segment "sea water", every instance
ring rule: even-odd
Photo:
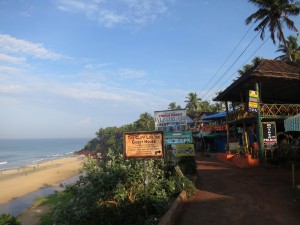
[[[37,164],[46,161],[74,155],[74,152],[83,149],[84,147],[91,138],[72,138],[66,139],[63,138],[59,139],[0,139],[0,170],[16,168],[31,164]]]

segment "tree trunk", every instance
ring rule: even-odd
[[[286,51],[287,52],[289,61],[293,61],[288,47],[286,41],[286,40],[284,35],[280,24],[278,20],[277,23],[280,34],[281,38],[283,41]]]

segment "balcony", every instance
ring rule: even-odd
[[[299,113],[300,113],[300,104],[260,104],[261,109],[260,107],[261,117],[264,119],[285,119],[289,117],[293,116]],[[228,122],[234,122],[239,121],[244,119],[248,119],[256,117],[257,113],[255,112],[249,112],[243,109],[239,109],[234,111],[229,112],[228,117]]]

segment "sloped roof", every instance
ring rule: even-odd
[[[263,59],[259,64],[255,66],[245,74],[240,77],[222,92],[213,100],[218,101],[226,101],[241,102],[241,97],[243,98],[243,102],[247,100],[248,90],[255,90],[255,84],[257,81],[260,85],[260,90],[261,100],[266,103],[291,103],[300,104],[300,64],[290,62],[286,62],[281,60],[271,60]]]

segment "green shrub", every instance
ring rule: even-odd
[[[81,177],[75,184],[66,186],[66,191],[71,197],[68,202],[60,203],[54,206],[52,214],[52,218],[55,224],[73,225],[94,224],[100,225],[112,224],[135,225],[146,224],[153,225],[157,223],[159,219],[170,206],[170,200],[176,196],[183,190],[187,191],[188,195],[191,195],[195,189],[192,182],[185,177],[180,177],[175,173],[167,173],[169,178],[166,178],[165,166],[163,160],[146,160],[147,182],[147,204],[148,218],[145,217],[144,169],[144,164],[143,160],[125,160],[123,156],[115,151],[109,150],[106,159],[96,161],[88,158],[83,167],[86,175]]]
[[[0,225],[21,225],[21,222],[18,220],[13,216],[9,214],[1,214],[0,217]]]

